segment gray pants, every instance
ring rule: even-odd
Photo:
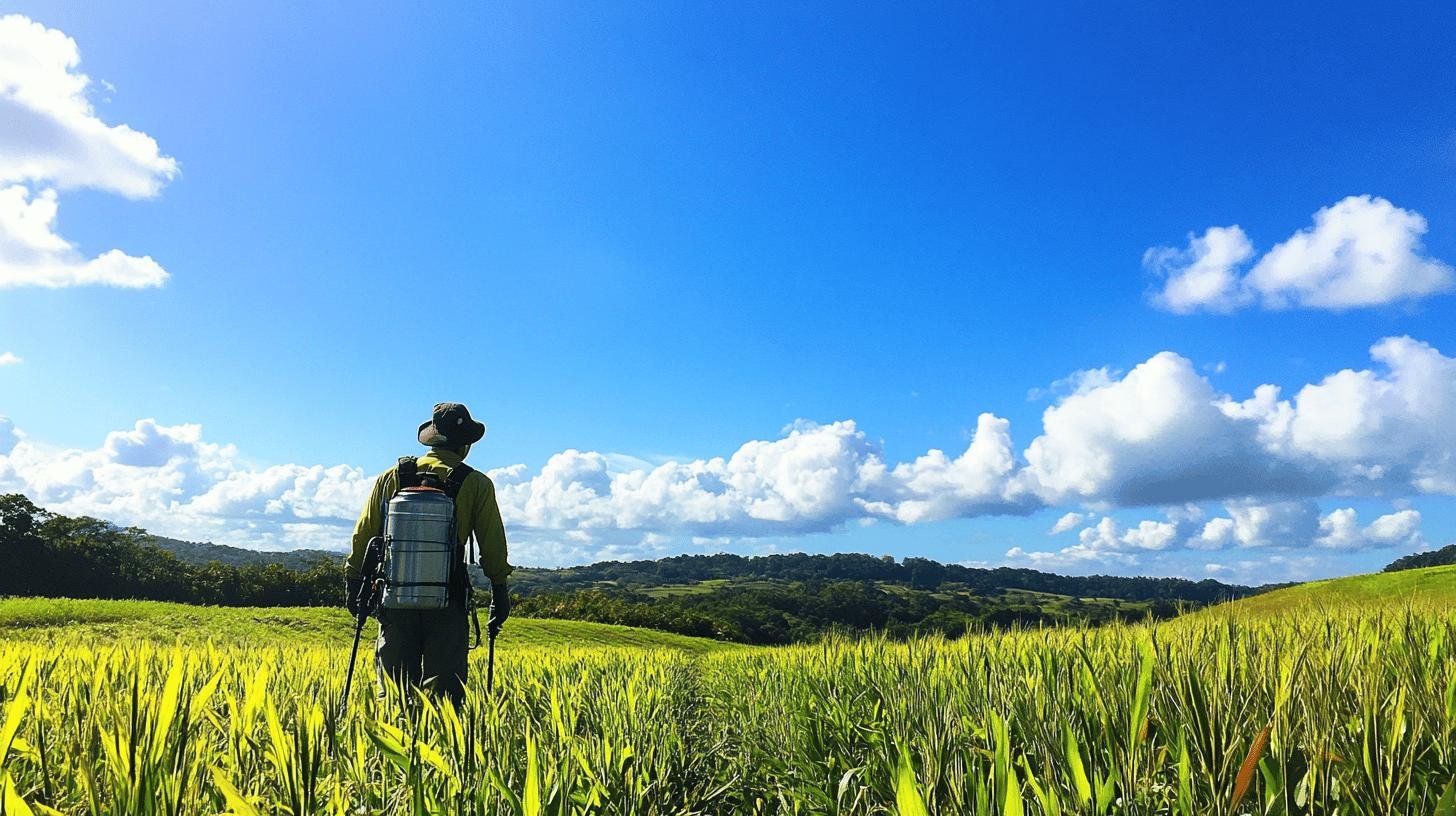
[[[379,609],[378,614],[380,626],[376,652],[376,669],[382,683],[388,676],[402,686],[428,685],[458,706],[463,700],[468,668],[469,634],[467,614],[463,609],[451,608],[425,611],[392,609]]]

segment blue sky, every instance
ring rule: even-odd
[[[1455,409],[1447,380],[1407,396],[1405,414],[1372,414],[1363,438],[1291,437],[1277,456],[1328,478],[1179,493],[1175,514],[1115,479],[1014,490],[894,486],[801,498],[755,481],[735,510],[681,511],[647,495],[588,517],[541,503],[610,492],[609,475],[731,455],[747,442],[784,440],[792,423],[851,421],[870,455],[893,467],[938,449],[960,457],[985,411],[1007,421],[1017,471],[1049,410],[1075,394],[1074,372],[1103,369],[1106,387],[1165,350],[1180,355],[1217,395],[1247,401],[1262,383],[1281,386],[1283,399],[1344,369],[1399,375],[1370,357],[1381,338],[1409,336],[1446,361],[1456,354],[1448,276],[1456,254],[1456,129],[1450,7],[1222,5],[1218,8],[885,6],[456,4],[418,13],[392,7],[256,4],[241,8],[16,3],[10,9],[75,41],[93,117],[155,138],[151,196],[119,192],[119,181],[0,170],[0,182],[58,192],[54,228],[84,260],[116,247],[166,268],[160,286],[39,285],[19,272],[0,292],[0,348],[22,361],[0,367],[0,407],[31,457],[9,451],[8,480],[46,504],[189,535],[270,546],[342,546],[355,477],[322,475],[306,502],[273,480],[229,504],[212,488],[281,467],[346,466],[371,475],[405,453],[433,401],[463,400],[492,428],[470,459],[482,469],[523,464],[528,479],[563,450],[604,454],[599,474],[518,489],[517,559],[532,564],[710,549],[886,552],[956,561],[1036,563],[1047,568],[1264,579],[1357,571],[1456,538],[1451,476]],[[1363,269],[1389,285],[1329,297],[1277,281],[1339,271],[1340,251],[1258,260],[1304,231],[1329,207],[1332,234],[1353,235],[1398,268]],[[1166,285],[1194,267],[1206,229],[1237,225],[1249,251],[1220,271],[1235,283],[1196,302],[1168,300]],[[1335,546],[1329,513],[1349,506],[1361,524],[1408,510],[1393,534]],[[1320,524],[1325,545],[1258,533],[1255,505]],[[1223,516],[1251,531],[1214,549],[1184,545]],[[1163,548],[1123,541],[1143,519],[1179,528]],[[1237,468],[1205,450],[1190,484],[1231,481]],[[63,150],[23,127],[0,150]],[[902,501],[939,501],[949,489],[960,497],[912,523]],[[117,431],[153,452],[125,465]],[[1055,538],[1047,530],[1069,511],[1087,518]],[[1175,434],[1155,459],[1189,457]],[[791,510],[758,510],[762,489]],[[1164,265],[1144,261],[1160,246],[1177,250]],[[1142,468],[1153,449],[1114,460]],[[1098,538],[1103,513],[1120,527]],[[1390,239],[1410,256],[1389,261]]]

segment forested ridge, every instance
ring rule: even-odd
[[[907,557],[897,562],[893,557],[850,553],[826,555],[798,553],[751,556],[723,553],[707,555],[680,555],[649,561],[601,562],[585,566],[546,570],[520,570],[514,578],[518,585],[530,586],[530,593],[591,588],[607,583],[623,588],[642,588],[719,580],[820,581],[871,581],[897,584],[930,591],[946,583],[958,584],[973,592],[990,593],[1013,589],[1073,596],[1109,598],[1133,601],[1167,600],[1212,603],[1253,594],[1256,588],[1226,584],[1210,579],[1195,582],[1187,579],[1097,575],[1091,576],[1065,576],[1022,568],[981,568],[941,563],[925,558]]]
[[[34,505],[21,494],[0,495],[0,550],[7,567],[0,571],[0,595],[155,600],[228,606],[305,606],[335,603],[341,597],[342,571],[338,563],[321,562],[307,570],[291,569],[280,564],[190,564],[151,544],[152,537],[143,529],[119,527],[101,519],[56,515]]]
[[[1439,549],[1423,552],[1413,553],[1397,559],[1384,568],[1383,572],[1392,572],[1429,567],[1456,564],[1456,544],[1451,544]]]
[[[830,630],[881,631],[896,636],[935,632],[955,636],[970,630],[1018,625],[1095,624],[1110,621],[1174,616],[1185,610],[1254,593],[1255,589],[1212,581],[1114,576],[1061,576],[1027,569],[967,567],[924,559],[855,554],[747,556],[718,554],[677,556],[651,561],[609,562],[559,569],[518,569],[511,580],[518,615],[616,623],[748,643],[774,644],[810,640]],[[0,595],[146,599],[226,606],[311,606],[340,604],[343,580],[342,555],[308,554],[304,569],[268,559],[289,554],[261,553],[158,538],[141,529],[120,527],[103,520],[50,513],[18,494],[0,496],[0,547],[10,568],[0,572]],[[183,558],[166,548],[185,544]],[[228,561],[205,559],[212,551]]]

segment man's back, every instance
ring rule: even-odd
[[[483,473],[473,470],[465,480],[455,498],[456,530],[459,544],[466,545],[471,534],[475,535],[481,568],[492,583],[504,583],[512,569],[508,563],[505,533],[498,506],[493,482]],[[365,548],[372,537],[382,534],[383,507],[398,490],[398,467],[392,467],[376,477],[373,490],[358,520],[353,534],[352,551],[346,570],[349,577],[358,577],[362,568]],[[455,451],[435,448],[416,459],[416,472],[421,475],[428,474],[443,482],[452,469],[462,464],[464,458]]]
[[[406,467],[407,488],[415,486],[420,478],[445,487],[446,496],[453,493],[455,550],[446,566],[450,575],[423,579],[412,577],[396,578],[398,587],[447,587],[445,608],[390,607],[388,603],[389,577],[379,579],[386,589],[386,603],[375,610],[380,624],[375,664],[382,682],[389,680],[404,685],[428,684],[458,705],[463,699],[469,666],[466,609],[472,609],[470,584],[464,562],[471,535],[477,542],[480,566],[491,583],[490,644],[509,614],[510,602],[506,580],[512,569],[508,564],[506,539],[492,480],[474,469],[460,470],[471,446],[485,435],[485,426],[471,418],[467,408],[457,403],[436,404],[431,420],[418,426],[418,441],[431,449],[413,460],[414,476],[410,478]],[[363,568],[370,541],[381,536],[391,500],[401,491],[400,464],[378,475],[354,529],[351,554],[346,565],[346,603],[360,621],[371,611],[364,603]],[[438,537],[428,538],[437,559],[448,535],[436,526]],[[422,542],[400,539],[400,554],[422,546]],[[385,560],[395,544],[385,539]],[[426,572],[439,565],[438,559]]]

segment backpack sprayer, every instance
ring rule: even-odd
[[[346,682],[339,703],[339,710],[341,714],[346,710],[353,676],[357,661],[357,654],[363,630],[368,619],[378,604],[383,587],[384,540],[382,536],[376,536],[368,542],[362,567],[362,580],[355,602],[355,628],[352,647],[346,675]]]
[[[382,534],[371,539],[366,549],[359,593],[355,600],[356,617],[354,638],[340,710],[345,709],[363,628],[375,609],[434,610],[448,608],[453,590],[465,593],[464,601],[474,626],[476,646],[480,646],[480,627],[463,549],[457,539],[455,523],[455,498],[473,469],[463,463],[451,469],[443,479],[418,473],[415,457],[402,457],[397,464],[397,493],[381,504]],[[496,627],[491,627],[487,663],[487,692],[492,689]]]

